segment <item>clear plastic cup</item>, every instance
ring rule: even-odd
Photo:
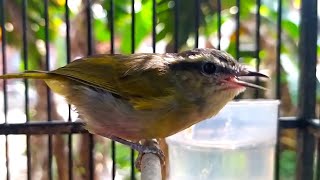
[[[252,180],[270,180],[274,179],[274,171],[275,149],[277,130],[278,110],[279,100],[241,100],[243,101],[230,102],[214,117],[201,122],[189,128],[166,139],[169,146],[170,179],[174,180],[178,179],[191,180]]]

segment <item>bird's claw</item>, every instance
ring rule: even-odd
[[[135,162],[135,167],[139,170],[141,171],[141,163],[143,155],[150,153],[157,155],[159,157],[161,165],[164,166],[165,164],[165,156],[163,152],[159,147],[158,143],[156,141],[152,140],[151,144],[150,142],[144,143],[144,145],[142,147],[141,152],[140,150],[137,158]]]

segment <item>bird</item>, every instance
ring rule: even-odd
[[[20,73],[7,74],[1,75],[0,79],[24,78],[29,79],[41,79],[56,93],[62,95],[68,103],[74,105],[87,130],[91,133],[105,137],[126,145],[142,153],[149,150],[140,143],[143,140],[165,138],[183,130],[201,121],[216,115],[226,104],[247,88],[264,89],[264,87],[240,80],[242,76],[269,77],[261,73],[249,70],[237,61],[229,53],[212,48],[197,48],[177,53],[138,53],[129,55],[115,54],[101,54],[80,58],[60,68],[50,71],[41,71],[31,70]]]

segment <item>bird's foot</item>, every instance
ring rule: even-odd
[[[162,150],[160,149],[159,144],[156,140],[145,140],[140,147],[142,147],[138,150],[139,154],[135,162],[135,167],[139,170],[141,170],[141,166],[142,158],[144,154],[151,153],[157,155],[159,157],[161,165],[164,166],[165,164],[165,156]]]
[[[164,166],[165,164],[165,156],[163,152],[160,148],[159,143],[155,140],[145,140],[141,142],[142,143],[128,141],[124,139],[114,136],[106,134],[102,134],[100,133],[99,135],[109,138],[112,140],[122,144],[126,145],[135,150],[139,152],[139,154],[137,160],[135,161],[135,165],[137,169],[141,170],[141,165],[142,157],[144,154],[151,153],[156,155],[159,157],[161,165]]]

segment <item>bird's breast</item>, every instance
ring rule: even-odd
[[[198,108],[199,102],[195,103],[188,102],[188,103],[178,100],[175,98],[166,100],[167,104],[164,103],[159,105],[161,103],[154,104],[151,109],[137,109],[133,107],[132,103],[125,99],[116,96],[109,92],[86,86],[77,84],[70,85],[66,80],[65,82],[59,81],[62,84],[56,84],[58,81],[54,81],[47,83],[55,86],[55,89],[63,89],[63,94],[69,103],[74,105],[81,118],[85,123],[87,129],[93,133],[105,136],[111,135],[123,138],[128,140],[137,141],[142,139],[163,138],[178,132],[188,127],[201,120],[202,116]]]

